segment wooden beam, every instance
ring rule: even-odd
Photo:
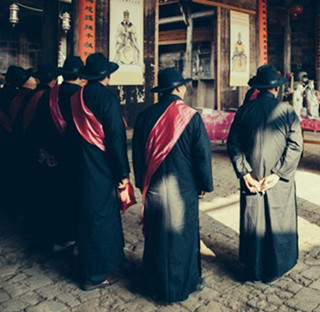
[[[183,44],[187,42],[187,30],[185,29],[175,29],[177,30],[161,31],[159,33],[159,45],[174,44]],[[213,31],[213,29],[208,27],[202,27],[200,28],[194,28],[193,35],[193,42],[197,42],[212,41]]]
[[[167,24],[171,23],[180,22],[184,21],[183,18],[182,14],[181,16],[175,16],[171,17],[163,18],[159,20],[159,25]],[[203,11],[205,12],[200,12],[192,14],[191,17],[193,19],[201,18],[205,17],[209,17],[214,15],[214,11]]]
[[[216,76],[215,82],[216,84],[216,101],[217,109],[221,111],[221,7],[217,7],[217,33],[216,37],[217,49],[217,57]]]
[[[210,0],[192,0],[192,2],[196,3],[210,6],[223,8],[237,11],[254,15],[255,15],[258,13],[254,10],[246,9],[230,5],[214,1]]]

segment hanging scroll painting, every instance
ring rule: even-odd
[[[144,32],[143,34],[144,9],[143,0],[110,0],[110,27],[109,50],[109,54],[110,60],[118,64],[119,68],[116,72],[111,75],[110,85],[140,85],[144,84],[143,42]]]
[[[249,16],[250,15],[234,11],[230,11],[230,86],[246,86],[249,79],[250,69],[250,33]]]

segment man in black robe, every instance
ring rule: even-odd
[[[122,187],[129,183],[129,165],[127,155],[126,133],[121,111],[119,99],[107,88],[111,74],[118,69],[118,65],[110,61],[101,53],[94,53],[87,58],[86,64],[80,72],[88,80],[88,84],[79,92],[72,97],[71,103],[74,104],[74,99],[80,96],[81,100],[75,102],[83,110],[76,112],[72,109],[73,117],[77,131],[76,139],[78,140],[80,148],[79,160],[80,166],[78,173],[80,185],[79,240],[79,248],[82,276],[82,290],[89,290],[109,286],[115,281],[114,273],[124,261],[124,242],[121,219],[118,186]],[[93,129],[99,129],[103,137],[95,138],[85,135]],[[88,114],[90,121],[80,124],[75,122],[80,118],[87,118]],[[101,144],[96,144],[98,139]],[[88,126],[90,122],[94,123]]]
[[[6,205],[10,216],[15,219],[18,217],[19,213],[18,214],[19,209],[16,202],[17,196],[16,192],[19,181],[15,174],[18,166],[17,161],[17,143],[13,134],[13,125],[14,119],[13,112],[17,110],[23,99],[30,90],[27,90],[23,87],[30,84],[28,83],[33,79],[32,74],[32,69],[25,70],[21,67],[17,66],[10,66],[7,71],[6,75],[6,84],[0,91],[0,97],[1,101],[0,108],[0,133],[2,148],[0,159],[1,173],[1,183],[3,183],[0,189],[3,193],[1,197],[2,199],[2,203]],[[14,110],[12,108],[14,103]]]
[[[40,134],[38,138],[39,153],[42,158],[42,166],[46,168],[46,173],[42,182],[46,184],[47,204],[46,203],[47,218],[48,222],[47,227],[50,234],[50,240],[55,250],[62,250],[74,244],[77,236],[77,225],[78,195],[79,191],[77,186],[78,182],[76,178],[77,174],[78,144],[76,144],[71,111],[70,100],[71,96],[78,91],[85,82],[80,76],[79,72],[80,68],[84,65],[80,57],[74,56],[68,56],[65,61],[63,66],[60,70],[64,80],[62,84],[54,87],[41,98],[35,119],[35,131]]]
[[[43,63],[39,65],[38,71],[32,75],[40,81],[37,88],[29,93],[25,98],[19,111],[14,126],[15,135],[20,139],[23,153],[21,154],[22,174],[22,180],[24,184],[23,193],[25,208],[24,210],[26,223],[32,234],[32,247],[38,250],[50,250],[52,246],[51,233],[48,223],[50,216],[48,213],[48,206],[50,206],[50,190],[46,179],[48,171],[47,164],[49,162],[54,163],[54,160],[43,157],[39,144],[42,139],[42,133],[39,129],[39,122],[38,113],[39,107],[43,104],[42,99],[57,83],[57,78],[60,74],[58,68],[51,63]]]
[[[201,276],[198,199],[199,195],[213,190],[212,179],[210,142],[204,125],[200,115],[195,113],[172,148],[153,175],[145,196],[144,211],[144,222],[145,246],[143,260],[143,266],[145,285],[149,292],[158,298],[167,302],[181,301],[187,299],[189,294],[197,290],[202,282]],[[147,141],[150,134],[158,121],[175,101],[182,102],[186,89],[186,83],[191,79],[183,79],[182,75],[174,68],[169,68],[159,72],[159,86],[152,91],[163,93],[158,103],[148,108],[138,116],[134,129],[133,142],[133,162],[136,186],[143,192],[144,188],[144,181],[147,169],[145,154]]]
[[[295,173],[302,151],[302,138],[299,120],[292,106],[279,102],[276,97],[280,86],[286,82],[286,78],[280,78],[275,68],[269,65],[265,65],[258,68],[257,75],[249,81],[249,86],[260,90],[257,99],[247,102],[239,108],[230,131],[228,142],[228,151],[235,170],[240,182],[241,190],[240,205],[241,209],[240,222],[240,260],[245,263],[246,273],[246,279],[254,281],[270,282],[280,277],[297,263],[298,254],[297,217],[297,204],[295,188]]]
[[[15,66],[10,66],[5,74],[5,82],[4,87],[0,89],[0,138],[2,149],[1,147],[0,160],[0,170],[1,174],[0,181],[0,187],[1,205],[10,213],[12,206],[11,204],[12,202],[9,195],[10,187],[10,176],[11,178],[10,166],[12,154],[11,153],[11,147],[12,125],[10,116],[9,111],[9,107],[11,102],[16,95],[18,91],[19,67]]]

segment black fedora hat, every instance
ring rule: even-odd
[[[182,85],[184,85],[192,80],[193,79],[189,78],[184,79],[181,73],[174,67],[170,67],[172,68],[166,68],[162,70],[159,71],[158,76],[158,86],[155,87],[150,90],[153,92],[162,92],[170,90]]]
[[[59,68],[58,68],[53,64],[49,62],[44,62],[39,65],[38,70],[37,72],[33,73],[33,77],[40,79],[52,79],[56,78],[61,75]]]
[[[257,74],[249,80],[248,85],[256,89],[270,89],[281,85],[289,81],[285,78],[279,76],[278,72],[274,66],[270,65],[262,65],[264,66],[260,66],[257,70]]]
[[[84,64],[82,60],[79,56],[69,55],[64,62],[63,67],[60,67],[58,68],[60,72],[62,75],[67,74],[73,74],[77,75],[79,74],[79,70],[84,66]]]
[[[33,70],[32,68],[26,69],[26,70],[19,66],[12,65],[8,68],[6,73],[0,73],[5,76],[5,80],[7,84],[13,85],[15,87],[21,87],[33,74]]]
[[[97,80],[102,79],[108,76],[114,72],[119,68],[119,65],[113,62],[110,62],[107,57],[105,57],[103,53],[94,53],[89,56],[86,60],[86,65],[79,70],[79,74],[84,78],[88,80]]]

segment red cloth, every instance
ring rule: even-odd
[[[145,155],[146,171],[144,175],[142,198],[142,202],[143,206],[142,215],[144,214],[144,202],[147,191],[152,177],[162,162],[172,149],[188,124],[196,112],[195,110],[184,104],[182,100],[178,100],[173,102],[172,102],[163,114],[158,120],[152,129],[147,140],[145,150]]]
[[[255,89],[250,98],[249,101],[254,100],[255,100],[260,92],[258,89]]]
[[[49,99],[49,103],[51,115],[56,128],[60,135],[63,135],[67,127],[67,123],[64,119],[61,113],[61,112],[58,102],[59,104],[59,91],[60,85],[56,86],[50,90]]]
[[[83,92],[84,88],[82,88],[72,96],[71,100],[71,104],[73,119],[75,123],[77,129],[83,138],[89,143],[97,147],[103,151],[106,151],[106,147],[104,142],[105,136],[102,125],[100,123],[93,114],[87,107],[84,102],[83,96]]]
[[[126,187],[122,188],[119,188],[120,198],[122,205],[122,213],[126,213],[124,212],[132,205],[136,204],[136,200],[133,187],[131,183],[128,183]]]
[[[227,140],[229,134],[230,128],[234,118],[235,114],[234,112],[216,111],[215,110],[213,114],[203,114],[202,117],[204,123],[210,140]]]
[[[320,120],[306,119],[302,119],[300,123],[302,130],[306,130],[320,132]]]
[[[77,129],[82,137],[89,143],[97,147],[102,151],[106,151],[105,142],[105,136],[102,125],[84,103],[83,94],[83,88],[73,95],[71,99],[71,104],[73,119],[75,123]],[[132,186],[130,182],[125,188],[119,189],[119,195],[122,206],[122,211],[123,213],[132,205],[136,203],[134,191]]]
[[[13,132],[12,131],[12,125],[10,120],[8,116],[4,113],[2,109],[0,107],[0,125],[9,133]]]
[[[10,104],[9,108],[9,112],[11,119],[12,124],[15,120],[18,112],[26,95],[31,92],[31,89],[23,88],[22,88],[14,98]]]
[[[30,100],[24,112],[23,117],[23,131],[25,132],[29,126],[35,115],[38,104],[40,99],[46,90],[40,90],[36,92]]]

